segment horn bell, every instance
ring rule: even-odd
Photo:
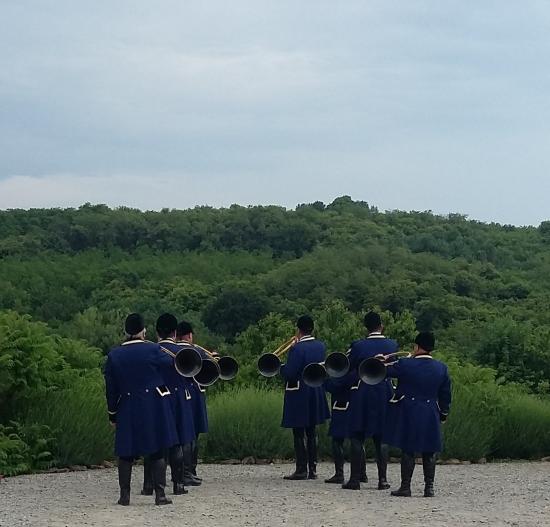
[[[193,346],[186,346],[178,351],[174,359],[174,365],[179,374],[185,377],[194,377],[201,369],[203,361],[199,352]]]
[[[348,357],[345,353],[335,352],[328,355],[325,361],[325,366],[328,376],[334,378],[338,378],[342,377],[348,373],[350,365]]]
[[[320,363],[309,363],[304,369],[302,375],[303,380],[305,384],[311,387],[318,387],[322,386],[328,375],[327,371],[324,365]]]
[[[281,365],[281,361],[279,357],[272,353],[266,353],[261,356],[258,360],[258,369],[261,375],[265,377],[271,377],[275,376],[279,373]]]
[[[376,385],[383,381],[386,377],[386,366],[381,360],[374,358],[368,358],[361,362],[358,369],[358,373],[361,381],[368,385]]]
[[[220,380],[231,380],[235,378],[239,370],[239,366],[237,362],[233,357],[227,356],[223,356],[217,361],[220,372]]]
[[[220,368],[218,365],[217,361],[210,359],[203,359],[202,366],[200,370],[194,377],[197,383],[203,386],[210,386],[216,382],[220,376]]]

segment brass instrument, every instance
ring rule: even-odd
[[[193,377],[200,372],[203,365],[203,360],[199,352],[194,347],[190,345],[185,345],[176,353],[160,345],[162,351],[170,356],[174,359],[174,366],[179,374],[185,377]]]
[[[209,386],[215,383],[218,379],[225,380],[230,380],[236,377],[239,369],[239,366],[237,362],[233,357],[227,356],[218,357],[213,353],[200,345],[192,344],[197,348],[207,354],[208,358],[202,360],[202,366],[199,372],[194,376],[197,383],[203,386]]]
[[[272,377],[278,374],[280,370],[282,362],[281,361],[282,358],[294,344],[297,338],[293,337],[277,348],[273,353],[266,353],[260,356],[257,363],[260,374],[266,377]]]
[[[399,351],[386,355],[381,354],[364,360],[360,363],[358,370],[358,374],[362,382],[368,385],[376,385],[383,381],[386,377],[386,366],[396,363],[399,358],[407,358],[411,356],[410,352]],[[387,363],[387,359],[392,357],[398,357],[397,360]]]
[[[335,352],[328,355],[323,363],[311,363],[306,366],[303,371],[302,376],[304,383],[311,387],[317,387],[322,386],[324,382],[328,377],[339,378],[347,374],[349,370],[349,360],[347,354],[339,352]]]

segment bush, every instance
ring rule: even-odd
[[[250,387],[227,390],[208,400],[210,429],[202,446],[204,458],[210,461],[229,459],[241,459],[248,456],[267,459],[284,459],[293,458],[293,444],[291,431],[281,428],[283,397],[283,391],[259,389]],[[330,448],[325,426],[319,428],[319,456],[328,456]]]
[[[550,455],[550,404],[545,401],[521,392],[519,388],[511,386],[506,389],[500,411],[493,443],[493,455],[498,458],[528,459],[537,458]]]
[[[54,462],[51,452],[54,440],[51,436],[51,432],[47,426],[34,425],[30,426],[25,426],[13,421],[7,426],[0,425],[0,474],[11,476],[36,470],[42,470],[51,467]]]
[[[55,456],[61,466],[80,464],[86,465],[97,464],[104,460],[113,457],[113,431],[108,422],[103,379],[98,369],[97,370],[85,377],[78,379],[72,387],[50,393],[47,399],[43,398],[34,400],[27,417],[28,423],[37,423],[49,426],[56,440]]]

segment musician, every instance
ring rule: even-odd
[[[289,350],[286,364],[281,367],[280,373],[286,383],[283,412],[282,427],[293,429],[296,469],[294,473],[284,478],[290,480],[316,479],[317,447],[316,426],[323,423],[329,416],[329,411],[326,399],[325,389],[321,387],[315,388],[308,386],[302,381],[302,373],[305,366],[309,364],[324,361],[326,348],[324,343],[313,338],[314,321],[310,316],[304,315],[297,320],[297,329],[296,342]]]
[[[349,356],[350,364],[350,372],[347,377],[351,390],[349,410],[349,428],[351,439],[351,472],[349,481],[343,485],[343,489],[359,490],[361,479],[366,479],[366,474],[362,475],[362,467],[364,456],[364,442],[367,437],[372,437],[375,445],[377,467],[378,471],[378,489],[383,490],[389,488],[387,480],[387,462],[388,452],[387,445],[382,443],[382,438],[387,405],[392,395],[393,390],[389,379],[373,386],[361,382],[358,373],[358,368],[363,360],[379,355],[387,355],[396,352],[399,346],[395,341],[387,338],[383,334],[383,327],[380,315],[374,312],[370,312],[365,315],[364,324],[368,332],[367,338],[354,342],[351,347]]]
[[[169,457],[174,495],[182,495],[187,493],[184,482],[184,458],[183,449],[195,440],[195,434],[192,396],[188,380],[179,374],[175,368],[173,355],[165,352],[162,371],[165,382],[171,392],[170,396],[179,442],[169,450]],[[156,329],[160,346],[175,355],[182,348],[176,343],[176,331],[178,322],[174,315],[166,313],[157,318]]]
[[[350,438],[349,423],[349,411],[350,389],[346,382],[345,378],[329,378],[325,382],[325,390],[331,394],[331,417],[328,434],[331,438],[333,459],[335,467],[335,473],[332,477],[325,479],[325,483],[334,484],[344,484],[344,445],[345,439]],[[362,452],[361,473],[360,482],[367,482],[365,452],[363,447]]]
[[[145,330],[143,318],[140,314],[132,313],[125,320],[126,340],[108,354],[104,372],[109,419],[116,428],[115,441],[115,453],[119,457],[118,470],[120,493],[119,505],[129,506],[132,468],[133,461],[140,456],[150,456],[152,476],[156,505],[164,505],[172,503],[165,495],[166,475],[166,466],[164,458],[164,450],[178,443],[178,439],[169,398],[170,392],[164,382],[161,371],[165,356],[161,351],[159,345],[145,340]]]
[[[183,450],[184,456],[184,484],[190,486],[200,486],[203,480],[197,474],[197,470],[199,447],[199,435],[208,432],[208,421],[205,388],[201,386],[194,380],[187,379],[188,384],[188,388],[191,394],[193,405],[193,412],[195,436],[192,442],[184,446]],[[177,327],[176,339],[179,344],[193,344],[193,329],[191,324],[186,321],[181,321]],[[204,360],[210,358],[204,351],[197,347],[196,349],[201,355]]]
[[[388,443],[402,450],[401,467],[401,484],[399,489],[390,493],[394,496],[411,496],[411,481],[415,465],[415,453],[422,453],[425,488],[424,497],[433,497],[436,462],[436,453],[442,450],[441,423],[445,422],[449,413],[451,401],[451,382],[446,364],[433,359],[431,354],[435,347],[435,336],[429,332],[421,332],[416,336],[413,357],[399,360],[387,367],[387,376],[398,379],[397,390],[389,406],[385,437]]]

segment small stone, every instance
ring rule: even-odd
[[[260,465],[267,465],[272,464],[272,461],[270,459],[264,458],[256,458],[255,463],[255,464]]]
[[[255,458],[251,456],[246,456],[248,457],[243,458],[241,463],[244,465],[252,465],[256,463],[256,462]]]
[[[451,458],[444,461],[444,463],[448,465],[459,465],[461,464],[460,460],[453,458]]]
[[[461,465],[470,465],[471,463],[471,461],[467,460],[463,460],[465,461],[461,461]]]
[[[550,456],[547,456],[540,459],[542,460],[540,461],[545,462],[550,462]]]
[[[241,464],[241,461],[237,459],[226,459],[228,460],[223,460],[219,462],[222,465],[237,465]]]
[[[113,468],[115,466],[113,462],[106,460],[101,464],[106,468]]]
[[[483,458],[478,459],[475,463],[480,464],[485,464],[487,463],[487,459],[483,457]]]

